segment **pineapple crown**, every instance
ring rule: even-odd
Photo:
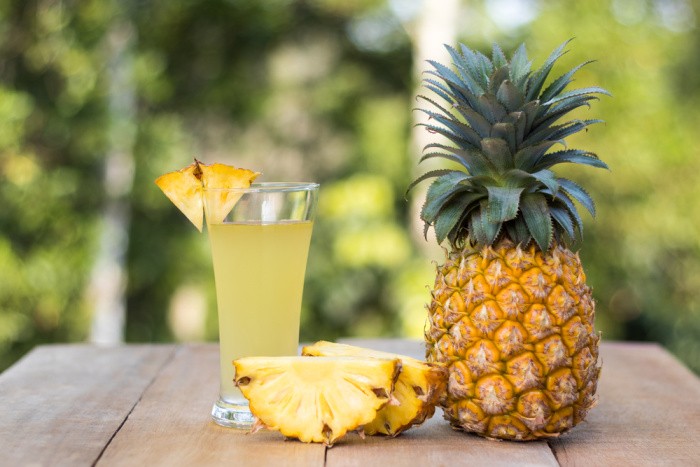
[[[489,246],[504,236],[524,246],[534,240],[539,248],[546,253],[555,242],[569,246],[582,237],[583,224],[574,202],[579,202],[595,217],[595,205],[587,191],[573,181],[555,176],[550,168],[561,163],[581,164],[608,169],[607,165],[591,152],[566,147],[565,138],[603,120],[561,120],[570,112],[599,98],[594,94],[611,94],[603,88],[593,87],[565,90],[578,70],[593,61],[585,61],[543,87],[555,63],[566,52],[567,40],[552,52],[541,68],[531,71],[524,44],[519,47],[508,61],[500,47],[494,43],[491,58],[460,44],[460,50],[445,45],[453,61],[454,70],[435,61],[427,61],[434,68],[425,72],[424,86],[446,102],[446,107],[423,95],[417,97],[430,104],[431,109],[418,109],[429,116],[430,122],[423,125],[432,133],[443,135],[452,145],[433,143],[426,145],[421,161],[433,158],[442,158],[456,163],[459,169],[430,170],[412,182],[408,190],[426,179],[435,178],[428,190],[420,218],[425,222],[425,234],[432,225],[440,244],[447,238],[455,248],[468,242],[474,246]],[[550,152],[558,142],[565,149]]]

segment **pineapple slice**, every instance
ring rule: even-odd
[[[434,414],[435,408],[446,389],[447,379],[447,369],[440,364],[429,363],[406,356],[372,350],[350,345],[320,341],[310,346],[305,346],[302,350],[302,355],[315,356],[348,356],[386,358],[397,358],[401,360],[402,366],[393,394],[399,405],[388,405],[381,409],[374,420],[364,426],[364,432],[369,435],[380,434],[395,436],[415,425],[419,425]]]
[[[235,371],[235,383],[250,403],[250,410],[258,419],[258,423],[269,429],[280,431],[285,436],[305,442],[322,442],[329,446],[350,431],[360,428],[376,418],[377,411],[392,401],[392,392],[401,367],[401,360],[358,357],[245,357],[234,361]]]
[[[204,188],[247,188],[259,174],[250,170],[238,168],[218,163],[207,165],[195,159],[192,164],[178,171],[167,173],[157,178],[155,182],[164,193],[186,216],[201,233],[203,225],[204,204],[203,199]],[[221,222],[231,210],[241,195],[235,193],[223,192],[212,199],[213,208],[206,213],[210,222]]]

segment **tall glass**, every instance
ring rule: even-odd
[[[300,313],[305,272],[319,185],[314,183],[259,183],[245,189],[205,189],[204,200],[214,268],[219,325],[220,359],[220,395],[212,410],[212,418],[220,425],[239,428],[249,428],[254,421],[246,400],[235,386],[233,360],[246,356],[273,356],[296,355],[298,349]]]

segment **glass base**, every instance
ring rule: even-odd
[[[232,404],[219,399],[213,406],[211,414],[213,420],[219,425],[227,427],[242,429],[250,429],[254,423],[256,419],[249,409],[247,401],[240,403]]]

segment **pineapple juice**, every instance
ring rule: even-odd
[[[312,221],[287,221],[279,223],[228,223],[208,225],[213,261],[217,299],[220,342],[220,396],[226,403],[247,405],[247,401],[233,384],[234,372],[232,361],[242,356],[273,356],[296,355],[298,347],[300,312],[306,264],[312,229]]]

